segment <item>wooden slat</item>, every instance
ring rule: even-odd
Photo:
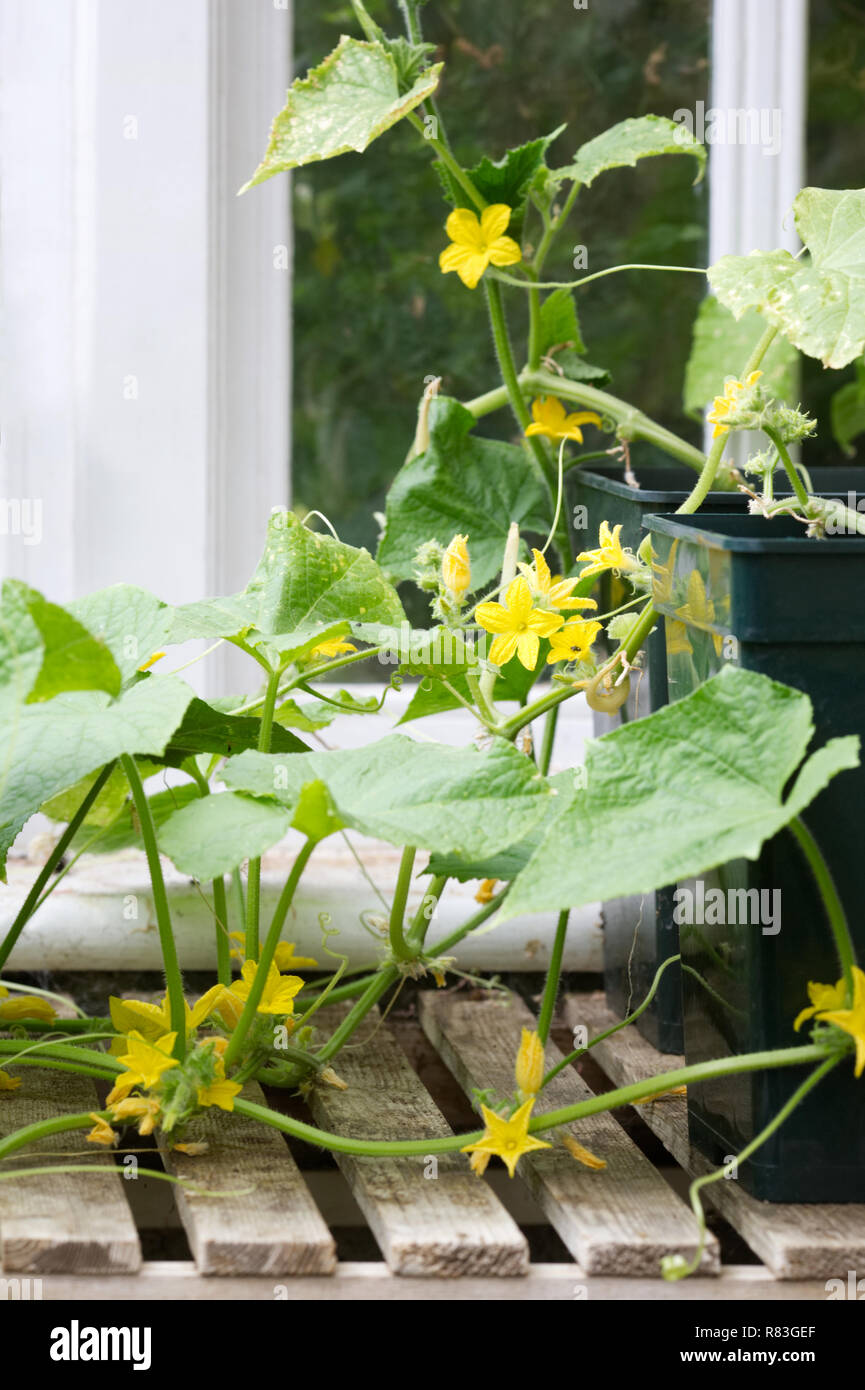
[[[184,1140],[206,1141],[210,1147],[206,1155],[190,1156],[169,1149],[166,1139],[160,1139],[160,1148],[167,1171],[210,1190],[231,1192],[251,1188],[245,1195],[200,1196],[177,1189],[178,1207],[200,1275],[331,1275],[336,1267],[336,1246],[283,1138],[277,1131],[247,1118],[212,1109],[196,1118]],[[251,1082],[244,1088],[243,1097],[260,1104],[265,1103],[260,1087]]]
[[[569,1127],[575,1138],[609,1164],[604,1171],[592,1171],[578,1164],[563,1147],[527,1154],[521,1159],[518,1172],[571,1253],[588,1274],[611,1274],[660,1279],[660,1258],[669,1253],[692,1258],[696,1248],[696,1224],[692,1214],[611,1116],[599,1113]],[[514,1064],[523,1026],[534,1027],[534,1019],[520,999],[471,1001],[453,994],[421,995],[421,1022],[428,1036],[465,1089],[490,1087],[502,1094],[512,1093],[514,1085]],[[593,1095],[573,1068],[567,1068],[546,1087],[537,1114],[586,1099]],[[718,1269],[718,1243],[710,1237],[704,1257],[704,1268],[710,1273]],[[559,1051],[551,1045],[547,1051],[548,1066],[561,1058]]]
[[[607,1276],[589,1276],[575,1264],[532,1264],[527,1276],[521,1279],[467,1278],[456,1281],[420,1277],[409,1279],[394,1276],[383,1262],[340,1262],[334,1276],[324,1280],[300,1276],[280,1285],[272,1279],[250,1277],[202,1278],[191,1262],[148,1262],[139,1275],[114,1279],[110,1291],[112,1301],[238,1301],[297,1302],[416,1301],[420,1302],[539,1301],[568,1301],[585,1298],[590,1306],[601,1301],[657,1301],[675,1299],[676,1304],[703,1303],[703,1322],[707,1321],[706,1301],[745,1301],[759,1303],[790,1301],[825,1301],[826,1293],[823,1281],[777,1281],[761,1266],[725,1266],[716,1277],[694,1276],[675,1285],[675,1289],[656,1279],[619,1279]],[[104,1301],[106,1284],[98,1279],[63,1277],[47,1280],[41,1295],[47,1300]]]
[[[97,1171],[92,1174],[64,1172],[20,1178],[0,1183],[0,1265],[5,1273],[122,1275],[136,1270],[142,1265],[140,1243],[119,1173]],[[88,1078],[46,1069],[26,1068],[20,1089],[0,1095],[0,1135],[4,1136],[24,1126],[65,1113],[95,1111],[101,1108],[93,1082]],[[87,1144],[82,1130],[50,1137],[12,1155],[0,1165],[0,1170],[63,1163],[64,1158],[50,1159],[48,1153],[76,1153],[64,1161],[106,1166],[112,1160],[105,1150]]]
[[[336,1154],[336,1158],[392,1272],[403,1276],[467,1277],[524,1275],[528,1267],[528,1245],[516,1224],[492,1192],[469,1171],[465,1157],[439,1154],[433,1164],[422,1156],[382,1159]],[[349,1085],[345,1092],[324,1084],[315,1085],[308,1102],[319,1126],[352,1137],[400,1139],[443,1137],[453,1132],[377,1013],[370,1014],[350,1047],[336,1058],[336,1072]],[[326,1028],[335,1024],[345,1011],[334,1006],[317,1019]]]
[[[702,1189],[701,1196],[729,1221],[777,1278],[787,1280],[845,1278],[848,1270],[865,1269],[865,1206],[858,1204],[778,1204],[759,1201],[743,1190],[735,1180],[723,1180]],[[657,1053],[631,1026],[592,1049],[592,1054],[614,1085],[625,1085],[682,1065],[684,1058]],[[689,1144],[686,1099],[669,1098],[638,1107],[640,1114],[678,1163],[695,1177],[713,1170],[711,1164]],[[592,1037],[615,1022],[602,994],[569,996],[564,1007],[568,1022],[584,1024]]]

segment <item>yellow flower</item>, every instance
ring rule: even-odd
[[[138,671],[143,672],[147,670],[160,660],[166,655],[165,651],[160,651],[155,652],[143,663],[138,667]]]
[[[279,972],[284,973],[293,969],[315,969],[318,965],[317,960],[313,958],[294,956],[295,943],[281,942],[277,944],[273,959]]]
[[[98,1144],[108,1147],[113,1146],[119,1136],[103,1118],[97,1113],[91,1113],[90,1118],[95,1122],[94,1127],[86,1136],[87,1142]]]
[[[177,1143],[172,1146],[173,1150],[181,1152],[189,1156],[199,1156],[205,1154],[209,1151],[209,1144],[205,1141]]]
[[[540,1089],[544,1074],[544,1047],[537,1032],[523,1027],[521,1041],[516,1061],[515,1075],[518,1088],[524,1097],[534,1096]]]
[[[550,638],[551,645],[546,664],[554,664],[561,661],[573,662],[578,661],[588,661],[592,660],[591,647],[602,626],[599,622],[576,619],[568,622]]]
[[[497,879],[484,879],[480,884],[479,888],[475,895],[475,901],[481,904],[485,905],[493,900],[495,888],[498,881]]]
[[[256,1011],[265,1014],[290,1015],[293,1011],[293,998],[302,989],[304,982],[300,977],[292,975],[282,976],[272,961],[268,970],[263,992]],[[241,979],[225,991],[237,999],[245,1001],[248,997],[259,967],[254,962],[248,961],[242,966]]]
[[[470,559],[467,544],[468,537],[462,534],[458,534],[453,537],[444,553],[441,570],[443,583],[457,598],[461,598],[470,587],[471,581]]]
[[[688,576],[685,604],[676,609],[676,615],[686,623],[703,630],[710,630],[716,619],[714,602],[708,598],[702,574],[694,568]],[[723,649],[723,637],[720,633],[712,632],[712,639],[716,655],[720,657]]]
[[[484,209],[479,220],[475,212],[461,208],[454,210],[448,217],[445,230],[452,243],[440,254],[439,263],[442,273],[456,271],[463,283],[470,289],[475,288],[490,263],[500,267],[517,263],[523,258],[518,243],[504,234],[509,224],[512,210],[507,204],[492,204]]]
[[[829,1011],[819,1011],[816,1016],[818,1021],[833,1024],[854,1038],[856,1045],[856,1059],[854,1073],[857,1078],[865,1071],[865,973],[859,966],[852,966],[854,992],[853,1003],[851,1008],[833,1008]]]
[[[532,403],[533,422],[525,431],[526,436],[542,435],[554,441],[568,439],[582,444],[583,436],[580,426],[586,424],[601,425],[601,418],[594,412],[586,411],[567,413],[565,407],[557,398],[551,396],[535,399]]]
[[[537,664],[540,637],[548,637],[562,625],[562,617],[533,607],[531,591],[525,577],[519,576],[508,585],[504,605],[497,602],[481,603],[476,610],[476,619],[479,625],[487,631],[496,635],[489,652],[489,660],[494,665],[503,666],[516,654],[522,665],[531,672]]]
[[[56,1015],[56,1011],[48,1001],[41,997],[21,994],[9,997],[6,988],[0,988],[0,995],[5,997],[4,1002],[0,1004],[0,1019],[14,1021],[24,1018],[40,1019],[49,1022],[53,1021]]]
[[[580,1144],[571,1136],[566,1134],[562,1136],[563,1142],[568,1151],[574,1159],[590,1169],[599,1170],[606,1168],[607,1163]]]
[[[119,1033],[126,1034],[133,1030],[150,1042],[154,1042],[170,1030],[171,1022],[168,995],[158,1004],[139,1000],[110,997],[109,1006],[112,1023]],[[198,1029],[215,1010],[224,987],[218,984],[206,992],[192,1007],[184,1000],[186,1027],[187,1034]],[[116,1054],[124,1048],[124,1040],[121,1036],[112,1043],[112,1052]]]
[[[341,639],[331,639],[314,647],[310,653],[311,657],[321,657],[327,659],[331,659],[343,654],[353,653],[357,651],[356,646]]]
[[[160,1102],[157,1097],[128,1097],[118,1101],[111,1105],[111,1112],[113,1120],[117,1123],[124,1124],[133,1120],[140,1120],[138,1131],[139,1135],[146,1136],[153,1132],[160,1112]]]
[[[581,571],[580,579],[594,574],[598,574],[608,569],[618,570],[634,568],[635,563],[632,556],[627,555],[620,542],[621,524],[615,526],[611,532],[609,525],[606,521],[602,521],[599,530],[599,547],[595,550],[581,552],[577,557],[577,562],[590,561],[589,566]]]
[[[547,605],[561,610],[596,609],[598,604],[592,598],[572,597],[572,590],[579,581],[577,576],[567,579],[559,575],[552,576],[548,565],[541,551],[533,548],[533,565],[529,566],[521,562],[518,567],[528,582],[533,593]]]
[[[21,1086],[21,1079],[10,1076],[6,1071],[0,1069],[0,1091],[12,1091]]]
[[[528,1126],[534,1101],[533,1096],[518,1108],[509,1119],[499,1116],[485,1105],[481,1106],[485,1129],[482,1139],[462,1149],[464,1153],[483,1153],[501,1156],[512,1178],[519,1158],[525,1153],[552,1146],[550,1144],[536,1139],[528,1134]]]
[[[794,1031],[798,1031],[804,1022],[822,1010],[842,1009],[846,1000],[846,986],[845,981],[842,977],[834,986],[811,982],[807,986],[811,1007],[807,1007],[798,1014],[793,1025]]]
[[[218,1076],[210,1085],[197,1088],[197,1100],[199,1105],[204,1107],[215,1106],[229,1112],[233,1111],[235,1097],[243,1089],[239,1083]]]
[[[127,1053],[119,1057],[119,1061],[127,1070],[117,1080],[105,1103],[112,1107],[114,1102],[125,1097],[136,1085],[148,1090],[157,1085],[162,1074],[167,1070],[180,1064],[170,1055],[176,1040],[176,1033],[167,1033],[151,1044],[138,1032],[134,1030],[127,1035],[126,1041],[129,1049]]]
[[[707,422],[714,424],[713,439],[722,435],[728,431],[730,425],[724,424],[724,418],[737,407],[739,397],[742,391],[751,388],[762,375],[762,371],[753,371],[746,379],[745,384],[735,379],[730,379],[725,384],[723,395],[714,398],[712,409],[707,415]]]
[[[483,1176],[490,1160],[491,1154],[487,1152],[478,1152],[471,1153],[469,1162],[471,1170],[478,1176]]]

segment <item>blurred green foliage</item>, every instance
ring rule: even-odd
[[[402,124],[365,152],[298,172],[293,181],[296,243],[294,306],[295,369],[293,483],[296,507],[320,506],[334,519],[344,540],[374,546],[377,529],[374,516],[412,441],[417,403],[427,376],[442,376],[444,391],[465,399],[499,384],[481,289],[471,292],[437,270],[448,208],[418,134]],[[579,11],[563,0],[430,0],[422,12],[425,33],[446,63],[439,104],[456,154],[467,166],[568,123],[547,157],[551,166],[568,163],[580,145],[624,117],[652,112],[668,116],[707,97],[709,0],[608,0]],[[613,390],[645,408],[655,418],[699,444],[701,428],[681,415],[681,388],[694,314],[705,287],[698,277],[677,277],[672,295],[669,277],[624,274],[591,284],[578,298],[589,358],[612,372]],[[543,274],[549,279],[575,279],[574,246],[585,245],[589,272],[625,261],[705,264],[706,186],[692,187],[693,161],[662,158],[608,173],[580,194],[573,216]],[[302,2],[295,9],[295,73],[302,74],[334,47],[340,33],[358,34],[350,5]],[[525,303],[518,293],[507,296],[516,355],[524,361]],[[373,1],[367,8],[393,34],[401,23],[397,4]],[[509,437],[512,419],[503,411],[484,422],[484,432]]]
[[[860,0],[811,0],[810,8],[806,184],[835,189],[863,187],[862,133],[865,116],[865,9]],[[855,457],[843,458],[839,444],[833,437],[829,424],[833,411],[838,423],[843,416],[849,426],[849,409],[846,415],[841,404],[855,396],[862,369],[853,364],[839,372],[824,371],[819,362],[803,358],[801,391],[806,408],[819,422],[819,435],[803,449],[803,459],[809,466],[865,460],[865,434],[853,439],[850,448]],[[843,396],[833,406],[832,397],[846,386]]]

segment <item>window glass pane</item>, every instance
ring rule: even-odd
[[[295,376],[293,482],[295,506],[326,510],[346,540],[374,546],[377,528],[373,517],[412,440],[418,398],[427,375],[441,375],[445,392],[465,399],[498,385],[481,288],[469,293],[453,274],[443,278],[437,266],[447,209],[419,136],[404,122],[360,156],[350,155],[297,172],[294,183],[296,246],[294,302]],[[437,44],[447,65],[440,95],[442,113],[458,158],[468,165],[568,123],[548,156],[551,165],[565,165],[581,144],[624,118],[652,112],[669,116],[707,97],[709,0],[607,0],[580,10],[560,0],[433,0],[422,9],[426,37]],[[587,286],[579,301],[589,360],[612,372],[613,389],[698,444],[702,425],[681,418],[681,387],[693,316],[706,285],[699,277],[623,274]],[[706,185],[691,186],[696,168],[690,158],[661,158],[607,173],[580,195],[572,221],[543,272],[552,279],[575,279],[574,246],[585,246],[589,272],[624,262],[705,265]],[[340,32],[358,34],[350,5],[312,5],[296,6],[295,68],[301,74],[334,47]],[[512,335],[519,360],[525,356],[525,305],[512,312]],[[512,433],[512,419],[503,411],[483,422],[484,433]],[[394,32],[397,5],[368,3],[371,13]],[[640,458],[649,460],[652,449],[640,445]]]
[[[835,189],[863,187],[862,133],[865,116],[865,8],[845,0],[810,0],[807,151],[807,185]],[[857,381],[857,372],[854,363],[841,371],[825,371],[817,360],[804,357],[802,389],[806,409],[818,419],[819,435],[804,446],[803,456],[808,465],[845,462],[831,429],[832,399],[842,386]],[[845,461],[858,462],[863,458],[864,433],[851,441],[850,448],[856,456]],[[858,418],[865,426],[865,384]]]

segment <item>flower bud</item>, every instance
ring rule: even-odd
[[[544,1049],[538,1033],[523,1027],[522,1038],[516,1062],[515,1072],[517,1085],[523,1096],[534,1096],[540,1089],[544,1074]]]
[[[470,561],[467,544],[467,536],[458,534],[453,537],[444,554],[442,561],[442,578],[446,587],[456,598],[461,598],[470,587],[471,579]]]

